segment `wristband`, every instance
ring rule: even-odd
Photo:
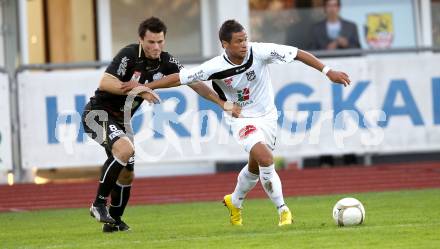
[[[328,66],[324,66],[323,70],[322,68],[322,72],[324,75],[328,75],[326,74],[332,69]]]

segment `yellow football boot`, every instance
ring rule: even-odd
[[[229,195],[225,195],[224,198],[223,202],[226,207],[228,208],[230,215],[230,223],[235,226],[242,226],[242,219],[241,210],[240,208],[236,208],[232,203],[232,196],[230,193]]]
[[[282,226],[289,225],[293,223],[292,215],[289,209],[284,209],[286,210],[281,211],[280,215],[279,222],[278,226]]]

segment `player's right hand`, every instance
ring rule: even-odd
[[[135,81],[127,81],[129,82],[125,82],[121,85],[120,89],[125,93],[126,93],[130,92],[133,89],[137,87],[144,86],[144,85],[139,83]]]
[[[140,84],[140,85],[130,90],[127,94],[128,95],[132,95],[139,96],[151,104],[157,104],[161,102],[159,95],[154,92],[153,90],[148,87],[144,85]]]
[[[241,106],[240,106],[235,103],[228,101],[226,101],[223,106],[223,110],[229,113],[235,118],[239,118],[241,115]]]

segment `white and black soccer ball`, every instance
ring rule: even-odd
[[[333,218],[336,224],[340,226],[351,226],[358,225],[362,224],[365,220],[365,209],[360,201],[354,198],[343,198],[336,203],[333,209]]]

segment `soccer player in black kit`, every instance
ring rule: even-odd
[[[82,118],[83,125],[87,134],[105,148],[108,158],[103,165],[96,197],[90,208],[90,215],[103,224],[103,232],[127,231],[131,228],[121,219],[130,196],[131,185],[134,177],[134,146],[132,141],[131,126],[130,122],[124,124],[124,106],[128,95],[122,90],[124,82],[146,84],[170,74],[179,72],[182,66],[173,56],[163,50],[167,28],[161,20],[155,17],[151,17],[142,22],[138,27],[139,43],[129,45],[120,50],[106,70],[95,93],[85,108]],[[216,93],[204,84],[200,82],[189,86],[203,97],[215,103],[227,111],[231,111],[233,115],[239,116],[240,107],[227,105],[225,101],[220,99]],[[145,99],[151,103],[159,102],[159,97],[147,87],[142,87],[132,103],[129,115],[131,117]],[[111,196],[110,208],[107,208],[107,196]]]

